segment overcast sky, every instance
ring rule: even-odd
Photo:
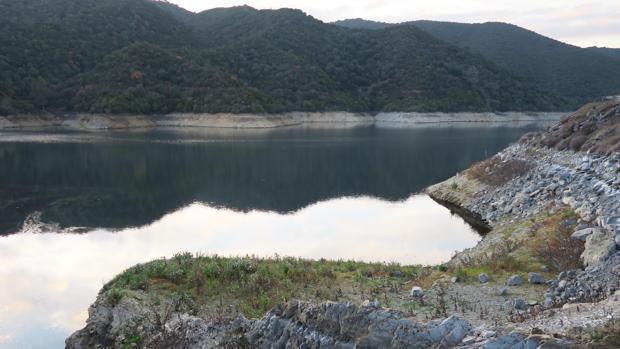
[[[398,22],[421,19],[464,22],[478,22],[493,21],[510,22],[564,42],[580,46],[603,46],[620,48],[620,0],[401,0],[316,0],[306,1],[284,0],[168,0],[194,12],[217,7],[227,7],[246,4],[259,9],[290,7],[300,9],[325,22],[356,17],[387,22]]]

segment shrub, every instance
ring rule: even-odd
[[[127,292],[127,291],[121,288],[115,287],[108,291],[106,299],[109,304],[113,306],[116,306],[122,299],[122,298],[126,296]]]
[[[559,224],[555,229],[541,229],[536,237],[529,242],[529,247],[538,257],[556,270],[560,271],[564,270],[579,269],[582,265],[580,257],[584,250],[584,245],[582,241],[572,238],[572,226]]]

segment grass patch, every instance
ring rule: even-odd
[[[167,299],[174,295],[182,295],[202,311],[236,313],[241,312],[249,317],[259,317],[279,303],[295,299],[314,301],[351,301],[360,302],[366,299],[379,300],[383,306],[404,306],[403,297],[414,283],[423,287],[430,287],[433,281],[442,275],[439,267],[405,266],[395,263],[367,263],[352,261],[307,260],[299,258],[279,257],[264,259],[251,256],[231,258],[217,256],[194,256],[189,253],[181,253],[169,259],[160,259],[130,268],[105,285],[103,289],[110,303],[115,304],[130,290],[147,290],[152,299]]]
[[[620,319],[614,319],[599,327],[591,330],[588,334],[588,336],[591,342],[589,346],[591,348],[620,348]]]
[[[497,226],[492,234],[498,234],[498,241],[479,253],[466,257],[461,257],[458,265],[452,267],[450,272],[461,280],[467,281],[476,280],[480,273],[486,273],[493,279],[499,279],[515,273],[524,273],[533,271],[540,272],[543,266],[547,266],[556,271],[568,270],[580,267],[580,256],[583,251],[583,243],[570,237],[577,217],[572,209],[566,207],[558,211],[551,212],[547,211],[526,219],[514,223],[504,222]]]

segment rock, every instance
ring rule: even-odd
[[[482,348],[487,349],[537,349],[540,345],[539,341],[528,337],[527,335],[519,333],[510,333],[510,334],[497,337],[486,342]]]
[[[304,302],[291,302],[275,308],[261,319],[253,322],[245,332],[244,337],[247,341],[248,347],[260,349],[276,348],[403,348],[453,347],[460,344],[472,328],[468,321],[453,316],[442,321],[433,321],[423,324],[406,319],[398,312],[386,310],[374,310],[366,308],[358,308],[348,303],[326,303],[317,305]]]
[[[418,298],[420,298],[424,296],[424,291],[421,287],[417,286],[413,286],[410,292],[410,296]]]
[[[571,196],[567,196],[569,197],[564,197],[561,202],[568,206],[573,207],[575,207],[577,201]]]
[[[489,282],[490,278],[489,277],[486,273],[480,273],[478,278],[480,283],[485,283]]]
[[[518,298],[513,301],[513,305],[515,309],[520,310],[524,310],[526,306],[526,304],[525,300]]]
[[[560,290],[565,288],[567,283],[567,280],[560,280],[558,283],[558,284],[557,288],[560,289]]]
[[[508,290],[507,287],[498,287],[496,290],[495,294],[499,296],[506,296],[508,294]]]
[[[579,230],[578,230],[571,235],[572,238],[577,240],[586,241],[587,237],[591,235],[596,232],[600,232],[600,229],[596,228],[587,228]]]
[[[214,321],[189,315],[175,310],[164,324],[156,324],[143,312],[149,310],[148,305],[130,297],[123,297],[116,306],[104,302],[104,296],[100,296],[91,309],[86,328],[76,332],[66,340],[66,349],[113,348],[126,348],[132,345],[125,340],[128,333],[134,334],[139,328],[144,348],[194,348],[213,349],[246,347],[259,349],[276,348],[407,348],[457,347],[473,329],[468,321],[455,317],[424,323],[413,321],[397,311],[383,310],[372,307],[357,307],[350,303],[330,303],[316,304],[296,301],[278,305],[260,319],[249,320],[241,316],[233,320]]]
[[[512,275],[507,281],[507,285],[510,286],[518,286],[522,284],[523,282],[523,280],[521,276],[517,275]]]
[[[588,236],[586,240],[584,252],[583,252],[581,257],[585,266],[591,266],[600,263],[606,259],[616,251],[616,243],[610,232],[597,231]]]
[[[380,302],[376,300],[372,301],[369,300],[365,300],[362,304],[363,307],[378,308],[380,308]]]
[[[543,303],[543,306],[546,308],[551,308],[555,303],[555,301],[553,297],[546,297]]]
[[[545,280],[543,276],[539,274],[534,272],[530,272],[529,274],[528,272],[528,282],[531,284],[541,284],[545,283]]]
[[[541,267],[541,271],[544,272],[550,272],[550,268],[546,265],[544,265]]]
[[[460,281],[458,277],[456,276],[455,276],[450,279],[451,283],[456,283]]]

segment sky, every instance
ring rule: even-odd
[[[463,0],[318,0],[306,1],[284,0],[168,0],[186,9],[196,12],[212,8],[246,5],[261,9],[294,8],[300,9],[320,20],[327,22],[350,18],[359,18],[394,23],[420,19],[474,23],[490,21],[496,21],[512,23],[564,42],[582,47],[601,46],[620,48],[620,0]]]

